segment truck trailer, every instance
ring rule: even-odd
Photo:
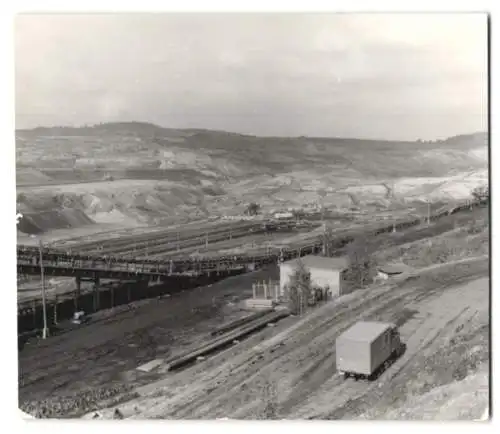
[[[352,377],[356,380],[361,378],[372,381],[404,352],[405,346],[401,341],[397,326],[391,323],[360,321],[351,327],[339,336],[336,341],[336,361],[337,371],[346,378]]]

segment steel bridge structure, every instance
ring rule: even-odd
[[[88,255],[79,253],[70,254],[61,250],[43,248],[40,256],[40,248],[17,245],[17,270],[19,274],[30,275],[40,275],[41,271],[40,257],[42,257],[44,275],[71,277],[76,278],[76,292],[79,293],[81,280],[93,281],[97,290],[100,279],[146,282],[162,282],[173,276],[227,275],[236,272],[252,271],[268,265],[311,254],[317,254],[327,249],[333,251],[349,243],[361,234],[368,236],[402,229],[421,224],[424,220],[432,221],[477,206],[486,205],[486,201],[467,201],[466,203],[447,209],[442,209],[427,217],[407,218],[391,221],[381,221],[361,227],[346,229],[333,233],[326,247],[324,236],[319,236],[315,239],[282,248],[272,250],[265,254],[255,256],[249,255],[220,256],[216,258],[184,258],[154,259]]]

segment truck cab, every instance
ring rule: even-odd
[[[402,346],[401,339],[399,331],[396,326],[392,326],[390,330],[391,353],[396,353],[398,356],[402,349]]]

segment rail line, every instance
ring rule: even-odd
[[[257,269],[265,265],[298,257],[305,255],[319,253],[323,247],[324,241],[321,236],[310,242],[283,248],[278,252],[259,255],[242,255],[220,256],[216,258],[196,258],[182,259],[174,258],[163,260],[140,258],[128,259],[119,257],[93,256],[78,254],[70,254],[50,249],[44,249],[43,255],[46,274],[57,276],[79,276],[110,279],[129,280],[160,280],[173,275],[189,275],[194,276],[205,274]],[[359,235],[376,235],[389,232],[395,229],[400,230],[422,223],[422,217],[412,219],[401,219],[389,222],[378,222],[363,228],[358,228],[337,233],[331,242],[329,248],[334,250],[342,247],[354,240]],[[40,274],[39,253],[38,248],[18,246],[17,253],[17,264],[18,272],[22,274]],[[473,207],[486,205],[485,201],[468,202],[462,205],[456,206],[449,210],[443,210],[430,216],[430,221],[435,221],[445,216],[457,213]]]
[[[239,238],[249,234],[249,229],[245,228],[232,231],[228,231],[226,228],[214,232],[210,232],[205,235],[192,237],[184,236],[179,238],[170,236],[163,238],[157,238],[153,241],[149,241],[138,246],[134,243],[127,244],[120,248],[112,247],[103,251],[97,251],[101,254],[126,255],[132,254],[135,256],[147,256],[166,251],[173,251],[205,245],[207,243],[211,244],[232,238]],[[266,231],[257,228],[253,233],[261,233]]]
[[[187,233],[184,229],[176,232],[171,229],[148,234],[140,237],[132,236],[115,240],[108,240],[101,242],[86,243],[82,248],[81,244],[65,248],[70,252],[104,255],[146,257],[168,252],[184,250],[218,242],[243,237],[249,234],[262,234],[277,230],[289,230],[295,227],[297,223],[239,222],[238,225],[225,226],[213,229],[191,230]]]
[[[91,242],[79,243],[71,247],[71,249],[81,252],[104,251],[102,250],[117,251],[122,247],[131,246],[135,245],[140,248],[144,244],[158,241],[160,237],[164,241],[177,242],[177,234],[178,232],[180,241],[202,236],[207,232],[214,234],[224,232],[229,233],[230,229],[226,225],[217,229],[217,227],[204,229],[194,228],[183,228],[178,230],[168,229],[160,230],[150,233],[138,236],[131,235],[114,239],[110,239],[98,242]],[[235,230],[250,229],[259,225],[255,222],[239,222],[232,227]],[[99,247],[97,250],[96,243]]]

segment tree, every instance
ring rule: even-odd
[[[334,238],[332,229],[328,227],[327,229],[326,226],[321,238],[323,246],[323,256],[327,257],[331,257],[333,253],[333,242]]]
[[[349,267],[346,274],[346,281],[352,285],[362,287],[366,285],[371,279],[375,265],[374,256],[373,258],[374,249],[367,239],[363,237],[357,238],[347,246],[347,254],[349,263]]]
[[[290,310],[292,314],[300,314],[305,311],[311,296],[312,287],[311,284],[311,272],[304,266],[303,262],[299,259],[298,263],[293,275],[291,277],[288,286]]]
[[[260,205],[256,203],[253,202],[248,205],[246,211],[245,209],[245,214],[252,216],[257,215],[260,211]]]
[[[487,186],[479,186],[475,188],[472,192],[472,195],[475,200],[480,201],[485,201],[489,200],[489,186],[485,185]]]

